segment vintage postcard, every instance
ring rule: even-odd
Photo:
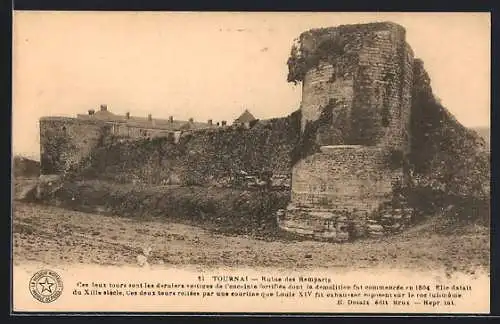
[[[318,313],[451,313],[489,314],[490,310],[490,13],[418,13],[86,12],[14,11],[13,18],[12,312],[87,312]]]

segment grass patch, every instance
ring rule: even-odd
[[[46,202],[51,204],[56,203],[63,207],[75,210],[86,211],[99,209],[106,214],[118,215],[130,217],[137,219],[151,218],[168,220],[201,226],[215,231],[230,234],[249,234],[257,237],[266,238],[279,232],[276,222],[275,213],[278,209],[285,208],[289,201],[290,191],[253,190],[192,186],[143,186],[118,184],[102,181],[87,181],[67,183],[51,197]]]

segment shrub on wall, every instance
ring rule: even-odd
[[[423,61],[416,60],[414,66],[414,81],[412,99],[411,124],[411,146],[410,161],[416,180],[414,198],[419,204],[421,209],[423,204],[430,205],[435,210],[450,208],[455,211],[451,213],[458,218],[468,218],[470,214],[470,208],[484,212],[486,209],[482,207],[489,199],[490,164],[488,152],[484,150],[485,142],[477,134],[461,125],[434,97],[430,84],[430,79],[423,67]],[[478,205],[464,208],[469,203]]]
[[[99,209],[111,214],[138,218],[155,216],[167,220],[173,220],[190,223],[207,228],[214,227],[227,233],[252,234],[261,238],[274,239],[274,231],[278,231],[275,219],[275,212],[279,209],[285,208],[289,200],[289,193],[281,191],[228,189],[229,188],[179,187],[159,187],[117,184],[105,181],[91,180],[92,181],[66,183],[52,196],[45,198],[49,201],[56,200],[66,207],[87,212]]]
[[[311,69],[317,67],[320,62],[328,62],[336,66],[340,74],[352,72],[357,68],[358,56],[358,48],[365,42],[370,46],[376,38],[375,31],[382,30],[388,30],[393,28],[392,24],[382,23],[368,23],[370,24],[352,25],[342,25],[335,27],[312,29],[301,34],[295,41],[291,49],[287,63],[289,72],[287,78],[288,82],[293,82],[295,83],[303,81],[306,73]]]
[[[300,136],[298,143],[294,147],[291,153],[291,160],[292,166],[302,159],[306,158],[306,157],[319,152],[320,145],[318,145],[317,140],[318,132],[321,127],[328,127],[332,124],[333,110],[339,103],[338,101],[331,99],[328,104],[321,109],[320,117],[314,121],[307,121],[304,130]]]
[[[300,111],[296,111],[287,117],[256,121],[250,129],[231,127],[184,132],[177,143],[170,137],[160,137],[149,139],[127,139],[110,136],[105,140],[101,146],[92,151],[88,159],[88,166],[82,170],[81,175],[85,178],[104,179],[125,182],[139,181],[153,184],[170,183],[170,179],[175,179],[182,184],[201,185],[220,183],[225,183],[238,172],[258,173],[262,170],[271,170],[277,174],[291,174],[290,153],[298,138],[300,131]]]
[[[349,51],[350,48],[360,41],[355,34],[339,32],[338,26],[333,28],[326,28],[312,29],[301,34],[292,46],[290,54],[287,63],[289,72],[287,78],[287,82],[297,83],[303,81],[305,75],[310,69],[315,68],[322,62],[327,62],[336,66],[341,75],[353,69],[356,63],[357,57],[356,51]]]
[[[394,170],[403,167],[404,161],[404,155],[402,149],[390,148],[387,155],[387,165],[389,169]]]

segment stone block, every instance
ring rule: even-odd
[[[370,231],[372,232],[368,232],[369,237],[381,237],[386,235],[386,233],[382,231]]]
[[[384,230],[383,226],[376,224],[371,224],[367,226],[368,231],[371,232],[377,232],[382,231]]]

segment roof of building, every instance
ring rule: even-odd
[[[76,118],[87,120],[95,120],[124,123],[133,127],[170,130],[191,129],[196,129],[209,128],[214,126],[207,123],[191,121],[174,120],[151,118],[134,116],[116,115],[107,110],[100,110],[91,115],[87,114],[78,114]]]
[[[256,120],[256,118],[247,110],[249,109],[245,109],[245,111],[233,122],[238,123],[243,123],[250,122]]]
[[[113,120],[117,118],[119,118],[120,117],[106,110],[101,110],[94,113],[94,116],[100,119],[107,120]]]

